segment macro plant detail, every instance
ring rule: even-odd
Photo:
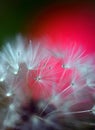
[[[95,72],[94,59],[94,55],[87,54],[84,48],[76,43],[71,43],[68,45],[64,44],[64,45],[61,49],[53,48],[49,48],[39,43],[32,43],[31,39],[30,41],[29,41],[20,36],[18,36],[15,41],[10,42],[5,44],[0,53],[0,101],[0,124],[1,130],[38,130],[42,128],[45,130],[76,130],[76,129],[80,130],[85,128],[89,129],[95,126]]]

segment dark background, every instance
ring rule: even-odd
[[[90,0],[86,1],[88,0],[64,0],[66,1],[62,0],[1,0],[0,3],[0,44],[1,44],[7,39],[11,37],[13,37],[17,34],[20,33],[24,33],[24,35],[26,31],[25,30],[26,25],[29,17],[31,14],[31,21],[33,21],[34,20],[36,15],[38,15],[40,11],[44,10],[47,7],[55,4],[57,4],[55,5],[60,4],[64,5],[65,9],[68,5],[70,7],[78,5],[80,6],[84,4],[84,5],[88,4],[90,6],[94,6],[95,4],[95,2]]]

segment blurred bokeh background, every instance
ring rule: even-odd
[[[59,34],[59,32],[62,32],[61,26],[60,27],[57,27],[57,34],[51,35],[51,33],[55,33],[54,28],[59,25],[61,20],[62,21],[61,23],[62,26],[62,22],[64,23],[64,27],[63,25],[62,27],[64,32],[66,32],[66,36],[68,35],[68,31],[69,30],[69,37],[72,33],[73,27],[70,26],[78,26],[78,28],[76,27],[75,27],[73,35],[76,35],[76,32],[81,38],[81,34],[83,37],[85,33],[85,39],[89,39],[90,36],[90,38],[89,42],[94,42],[95,26],[95,2],[91,0],[47,0],[1,0],[0,3],[0,45],[4,43],[7,39],[9,39],[20,33],[24,35],[28,35],[27,34],[31,37],[38,37],[45,34],[43,33],[46,31],[49,35],[53,36]],[[47,31],[47,28],[51,28],[52,26],[53,25],[55,26],[52,29],[54,32],[52,31]],[[52,22],[54,23],[50,24],[52,16],[56,16]],[[54,24],[58,19],[60,19],[58,25]],[[63,28],[69,25],[70,22],[70,24],[69,29],[65,28],[65,29]],[[79,17],[79,20],[77,16],[77,11],[78,11]],[[59,35],[61,35],[65,37],[64,33],[63,33]],[[62,15],[64,15],[64,18],[61,19]],[[73,9],[73,13],[70,14],[70,11],[71,13]],[[57,12],[61,9],[58,14]],[[86,31],[84,31],[81,33],[82,30],[84,30]],[[45,13],[45,11],[47,12],[48,10],[48,13]],[[82,18],[83,20],[85,22],[82,22]],[[88,37],[89,33],[91,35]],[[69,16],[68,14],[67,12],[69,12]],[[82,13],[79,14],[79,11],[80,12]],[[75,23],[73,22],[75,19]],[[75,16],[72,18],[70,17]],[[86,9],[86,14],[85,12]],[[85,21],[84,19],[85,16]],[[65,18],[65,23],[64,21]],[[81,25],[81,30],[80,28]],[[83,27],[86,26],[85,28]],[[87,36],[86,34],[87,32]]]

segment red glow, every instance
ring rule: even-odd
[[[81,9],[79,6],[70,8],[65,8],[62,6],[58,7],[53,6],[55,7],[51,7],[45,10],[35,18],[34,23],[35,24],[31,24],[31,22],[29,22],[28,27],[28,34],[29,38],[35,39],[39,41],[45,38],[47,42],[45,43],[49,45],[49,47],[54,49],[54,48],[58,47],[58,45],[62,47],[63,45],[63,50],[65,49],[65,45],[69,45],[69,43],[73,43],[74,42],[79,45],[82,45],[84,49],[89,50],[87,51],[91,53],[95,51],[95,10],[93,10],[93,8],[87,6],[87,7],[82,6]],[[38,93],[36,90],[36,96],[41,95],[38,88]],[[34,84],[33,81],[30,80],[29,84]],[[57,79],[58,78],[61,76],[57,75]],[[67,74],[69,75],[72,73],[70,72]],[[63,88],[61,89],[65,89],[66,87],[65,85],[65,88],[62,86]],[[50,89],[48,89],[48,92],[50,92]],[[69,82],[71,81],[68,78]],[[77,53],[77,50],[76,51]]]
[[[31,22],[28,23],[28,35],[31,39],[31,37],[37,40],[46,38],[49,42],[55,46],[57,44],[61,44],[71,42],[75,42],[79,44],[85,45],[85,46],[88,50],[92,50],[93,51],[95,47],[94,43],[95,41],[95,12],[94,7],[88,5],[88,6],[73,5],[71,8],[71,6],[66,8],[67,7],[61,6],[52,6],[43,11],[37,16],[36,17],[34,21],[34,24],[31,24]]]
[[[59,77],[61,77],[63,68],[61,66],[61,62],[59,60],[52,58],[54,57],[49,57],[49,58],[41,62],[39,66],[35,69],[34,70],[30,70],[28,73],[28,84],[30,88],[32,93],[32,97],[36,99],[41,98],[47,98],[51,96],[54,88],[53,88],[55,85],[55,92],[57,92],[58,91],[56,87],[60,79]]]

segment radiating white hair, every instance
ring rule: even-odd
[[[48,124],[52,126],[56,127],[56,129],[63,129],[59,124],[56,124],[54,120],[60,117],[65,117],[65,121],[69,123],[76,122],[79,126],[84,125],[95,125],[95,122],[88,121],[88,119],[84,118],[85,114],[92,114],[92,118],[95,113],[95,105],[94,107],[95,101],[95,65],[94,56],[85,54],[85,50],[78,45],[74,43],[69,46],[67,45],[60,49],[60,51],[52,48],[51,51],[44,46],[38,43],[34,44],[31,40],[29,41],[20,36],[18,36],[15,41],[11,43],[9,42],[5,44],[0,53],[0,121],[2,128],[0,129],[4,130],[8,127],[14,127],[16,121],[20,120],[20,116],[17,109],[20,109],[21,105],[33,98],[33,94],[38,96],[39,100],[38,107],[42,107],[39,115],[35,114],[31,117],[32,123],[32,129],[35,130],[39,123],[38,119],[42,119],[41,115],[45,112],[50,104],[54,105],[56,109],[46,114],[43,119]],[[77,115],[82,115],[82,118],[77,117]],[[33,81],[28,81],[31,79]]]

